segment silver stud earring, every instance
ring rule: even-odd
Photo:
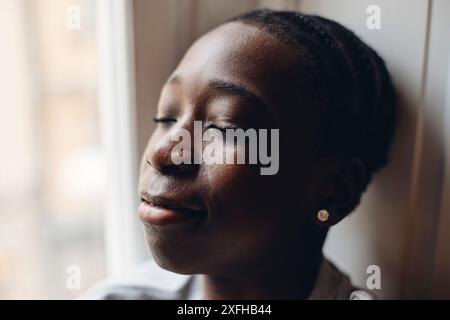
[[[323,210],[319,210],[317,214],[317,219],[321,222],[326,222],[329,218],[330,214],[329,213],[326,209],[321,209]]]

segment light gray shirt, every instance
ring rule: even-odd
[[[202,283],[199,275],[182,275],[164,270],[157,265],[152,259],[139,266],[124,279],[116,280],[105,280],[96,285],[83,294],[79,299],[124,300],[202,300]],[[308,299],[313,300],[372,300],[376,297],[367,291],[355,289],[352,285],[349,277],[344,274],[327,259],[323,259],[315,285]]]

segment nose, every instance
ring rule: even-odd
[[[192,125],[187,125],[175,127],[164,134],[159,141],[157,141],[154,147],[150,149],[146,157],[147,163],[162,175],[194,175],[198,170],[199,165],[194,163],[193,154],[194,152],[192,148],[194,146]],[[188,160],[183,162],[178,161],[174,162],[172,158],[172,154],[180,159]],[[182,129],[183,135],[174,135],[176,133],[182,132],[181,131],[175,132],[175,130],[179,130]],[[180,139],[173,138],[176,136]],[[188,139],[190,141],[184,141]]]

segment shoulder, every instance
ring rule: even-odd
[[[199,282],[197,276],[185,275],[176,274],[162,269],[152,260],[141,264],[137,267],[125,277],[120,279],[108,279],[100,282],[85,292],[79,299],[94,300],[174,300],[199,299]],[[376,300],[375,295],[367,291],[353,287],[348,276],[343,273],[331,262],[324,259],[320,268],[314,289],[309,298],[311,300]]]
[[[107,279],[100,282],[89,289],[78,298],[85,300],[147,300],[184,299],[193,280],[193,276],[181,275],[161,269],[153,260],[140,264],[125,277],[118,279]]]
[[[353,286],[349,277],[338,268],[330,261],[324,258],[321,265],[314,289],[309,298],[311,300],[376,300],[376,296],[370,292],[357,288]]]
[[[349,298],[349,300],[377,300],[377,297],[372,293],[371,292],[360,289],[357,289],[352,292]]]

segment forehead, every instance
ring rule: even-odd
[[[185,55],[174,73],[182,76],[183,78],[199,84],[214,79],[218,79],[243,85],[262,97],[270,103],[275,101],[280,94],[289,95],[289,84],[298,81],[298,76],[293,67],[297,60],[293,50],[288,47],[269,33],[257,27],[237,22],[233,22],[222,25],[208,33],[195,42]]]

